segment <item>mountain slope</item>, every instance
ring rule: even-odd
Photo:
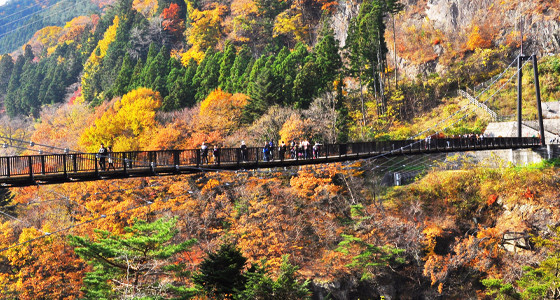
[[[97,14],[101,12],[99,4],[94,1],[88,0],[47,0],[43,1],[33,0],[23,0],[19,1],[12,1],[0,7],[0,53],[6,53],[11,52],[21,47],[25,42],[31,38],[36,31],[48,26],[61,26],[75,17],[85,15]]]

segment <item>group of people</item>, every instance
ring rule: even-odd
[[[204,164],[209,164],[209,160],[208,156],[209,152],[209,149],[205,142],[203,142],[200,149],[201,163]],[[213,159],[214,164],[218,164],[220,155],[219,156],[220,148],[216,145],[214,145],[214,147],[212,151]]]
[[[105,147],[103,143],[101,143],[101,146],[98,152],[99,160],[99,166],[102,171],[107,171],[111,169],[116,170],[113,161],[112,153],[112,149],[111,146]]]
[[[312,158],[315,159],[319,157],[320,147],[321,146],[317,141],[312,147],[310,142],[306,140],[300,141],[298,144],[295,140],[291,140],[289,147],[289,154],[291,159],[308,159]],[[269,142],[267,142],[263,148],[263,161],[270,161],[274,160],[274,154],[275,146],[272,140]],[[278,151],[279,158],[282,162],[286,157],[286,153],[288,153],[288,147],[283,140],[280,144],[277,151]]]
[[[272,139],[271,141],[265,143],[262,149],[262,160],[267,162],[272,161],[276,158],[282,161],[288,157],[292,159],[305,159],[318,158],[319,156],[321,144],[316,142],[313,146],[309,141],[305,140],[300,141],[299,143],[294,140],[292,140],[288,146],[283,140],[277,147]],[[210,160],[209,156],[211,148],[203,141],[200,148],[200,164],[209,164]],[[249,160],[249,149],[244,141],[241,141],[238,154],[240,162],[245,162]],[[213,162],[215,164],[219,163],[220,157],[220,149],[216,144],[212,150]]]

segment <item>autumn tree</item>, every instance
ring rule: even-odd
[[[229,134],[240,127],[242,111],[247,103],[247,96],[243,94],[232,94],[225,92],[218,88],[209,94],[207,98],[200,104],[199,121],[201,129],[207,132],[216,131],[220,131]]]
[[[49,226],[44,226],[41,231],[34,228],[23,228],[13,245],[4,238],[2,240],[2,247],[12,247],[0,255],[0,260],[5,264],[11,266],[9,270],[0,270],[0,280],[2,287],[0,294],[4,298],[34,299],[61,298],[77,298],[82,296],[80,289],[86,266],[82,260],[73,252],[71,247],[60,236],[54,235],[41,238],[32,244],[23,242],[40,237],[49,230]],[[2,230],[7,233],[8,228],[12,233],[14,228],[6,227],[7,223],[3,223]]]
[[[87,298],[107,298],[130,295],[159,297],[173,295],[177,289],[170,288],[169,283],[183,283],[181,278],[176,278],[171,270],[178,271],[173,265],[173,257],[182,252],[188,251],[196,242],[195,238],[178,243],[174,239],[179,230],[175,229],[177,219],[164,220],[160,219],[151,223],[137,219],[133,226],[125,228],[123,234],[101,230],[97,230],[94,238],[69,235],[70,244],[75,247],[75,252],[92,266],[92,271],[87,273],[84,280]],[[187,297],[193,290],[183,290]]]
[[[177,3],[172,3],[166,8],[162,10],[161,17],[163,18],[162,25],[165,30],[170,32],[171,35],[175,37],[176,40],[180,40],[182,36],[185,29],[184,21],[181,17],[184,12]]]
[[[204,53],[208,48],[215,47],[222,36],[222,20],[226,11],[226,7],[222,5],[215,5],[214,9],[203,11],[195,9],[190,13],[191,23],[190,27],[187,30],[187,42],[193,46],[188,51],[183,54],[182,59],[183,64],[186,65],[191,58],[200,61]]]
[[[161,105],[161,97],[158,93],[146,88],[139,88],[128,93],[114,103],[99,119],[95,120],[95,125],[86,129],[80,138],[80,143],[89,151],[96,151],[100,143],[108,144],[113,146],[114,151],[127,151],[143,149],[149,143],[151,130],[153,130],[157,124],[155,118],[156,111]]]

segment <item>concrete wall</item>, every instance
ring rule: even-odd
[[[522,166],[535,163],[539,163],[543,160],[560,157],[560,145],[557,144],[549,145],[535,149],[512,149],[480,151],[476,151],[450,154],[451,157],[457,155],[467,157],[474,163],[486,164],[491,167],[505,166],[511,164],[518,166]]]

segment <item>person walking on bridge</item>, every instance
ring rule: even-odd
[[[108,164],[107,168],[108,172],[112,167],[114,171],[116,169],[113,162],[112,152],[112,148],[113,147],[109,146],[107,148],[107,158]]]
[[[208,146],[207,146],[204,141],[201,146],[200,152],[201,154],[201,164],[205,164],[204,163],[208,164]]]
[[[106,164],[106,160],[107,152],[108,152],[103,143],[101,143],[101,146],[98,152],[99,160],[99,165],[101,170],[104,171],[105,171]]]

